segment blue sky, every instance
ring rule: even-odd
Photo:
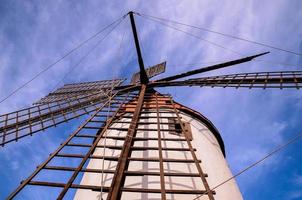
[[[302,2],[281,0],[259,1],[130,1],[10,1],[2,0],[0,6],[0,98],[2,99],[19,86],[76,45],[109,23],[131,10],[204,27],[298,52],[302,52]],[[262,157],[276,147],[302,131],[301,121],[302,117],[301,90],[284,90],[196,88],[172,88],[159,90],[169,92],[181,103],[197,110],[205,115],[216,125],[225,142],[227,158],[231,169],[234,174]],[[222,61],[241,57],[230,51],[164,27],[151,21],[136,17],[145,64],[149,66],[167,60],[167,72],[165,76],[207,65],[202,63]],[[302,141],[299,141],[236,179],[245,199],[282,199],[293,200],[302,199],[302,154],[301,149]],[[76,121],[69,123],[8,145],[0,149],[0,199],[3,199],[45,159],[62,142],[67,135],[80,124]],[[135,52],[128,18],[123,23],[70,74],[63,82],[89,81],[122,77],[130,78],[131,74],[138,69]],[[246,55],[254,54],[270,50],[270,54],[258,61],[204,74],[209,75],[242,72],[285,70],[302,70],[302,57],[205,32],[194,30],[179,26],[183,30],[189,31],[201,37]],[[57,85],[66,72],[70,70],[95,42],[94,40],[48,71],[6,101],[0,104],[0,113],[9,112],[30,104],[47,94]],[[34,190],[26,190],[19,199],[51,199],[50,195]],[[197,65],[187,65],[194,62]]]

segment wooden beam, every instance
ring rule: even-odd
[[[121,189],[125,180],[125,176],[124,172],[127,168],[129,161],[128,159],[131,151],[131,147],[133,142],[133,137],[135,137],[136,133],[137,123],[139,120],[140,111],[141,111],[144,100],[144,98],[146,90],[146,86],[144,83],[141,87],[137,105],[134,113],[133,114],[132,120],[128,130],[127,136],[125,139],[124,145],[120,155],[116,169],[116,171],[112,180],[111,186],[107,197],[108,200],[115,200],[120,199],[121,195]]]

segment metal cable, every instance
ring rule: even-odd
[[[227,179],[219,184],[212,188],[210,189],[212,190],[216,189],[221,186],[239,176],[245,172],[249,170],[257,165],[261,163],[276,153],[285,148],[291,144],[302,138],[302,133],[300,133],[288,141],[282,144],[265,156],[257,161],[248,166],[237,173],[231,177]],[[206,192],[194,198],[193,200],[195,200],[204,195],[208,193]]]
[[[145,67],[148,66],[148,60],[145,58],[147,58],[146,54],[147,55],[144,50],[144,46],[142,44],[142,40],[140,34],[137,34],[138,40],[140,44],[141,52],[142,50],[142,55],[144,59],[144,63]]]
[[[140,13],[134,13],[140,16],[147,17],[159,20],[177,24],[193,28],[217,34],[227,37],[243,41],[266,47],[277,50],[300,56],[302,56],[302,53],[284,49],[279,47],[274,46],[260,42],[254,41],[255,40],[246,39],[241,37],[235,36],[228,34],[216,31],[210,29],[192,25],[181,22],[180,22],[173,20],[166,19],[149,15]]]
[[[124,45],[123,47],[124,39],[126,34],[126,30],[128,29],[125,29],[123,33],[122,37],[120,41],[120,44],[118,50],[117,57],[120,63],[121,63],[121,67],[123,67],[124,66],[123,61]],[[114,70],[113,75],[114,78],[117,78],[118,76],[118,70]]]
[[[202,28],[191,25],[186,24],[179,22],[174,21],[148,15],[145,14],[135,13],[136,14],[139,16],[145,17],[145,19],[147,19],[151,20],[178,31],[180,31],[188,35],[207,42],[211,44],[230,51],[239,55],[244,56],[244,55],[238,52],[231,49],[225,47],[216,43],[206,40],[196,35],[189,33],[191,32],[184,31],[175,27],[169,25],[162,22],[161,21],[171,22],[174,23],[202,30],[204,29],[206,31],[215,33],[236,39],[242,40],[248,42],[264,46],[273,49],[290,53],[297,55],[302,56],[302,54],[300,53],[295,52],[283,49],[269,45],[258,42],[253,41],[226,34],[209,30],[209,29]],[[258,59],[252,60],[256,62],[261,62],[271,64],[281,65],[294,66],[293,64],[277,62],[273,62],[268,60]],[[186,65],[190,65],[192,64],[188,64]]]
[[[76,69],[84,60],[86,58],[94,51],[92,50],[95,50],[105,39],[106,38],[111,34],[109,33],[112,33],[115,28],[120,25],[124,18],[121,18],[119,22],[108,31],[96,44],[90,49],[89,50],[86,54],[81,57],[75,65],[71,67],[69,71],[67,71],[63,77],[55,86],[52,91],[56,89],[59,85],[60,83],[64,81],[66,77]]]
[[[29,80],[24,83],[19,87],[11,92],[8,96],[4,97],[0,102],[0,104],[12,96],[20,90],[30,83],[42,74],[54,66],[68,56],[78,49],[101,33],[109,27],[117,22],[122,19],[126,17],[126,15],[124,15],[102,29],[85,40],[69,51],[61,57],[54,62],[49,65],[41,71],[34,76]]]
[[[225,60],[218,60],[216,61],[211,61],[199,62],[191,63],[177,64],[173,64],[168,66],[171,67],[177,67],[181,66],[186,67],[190,67],[198,65],[198,66],[200,65],[211,64],[215,63],[226,62]],[[276,62],[273,61],[260,59],[256,58],[257,59],[252,60],[252,62],[261,62],[274,65],[288,66],[291,67],[302,67],[302,66],[291,64],[290,63]]]
[[[105,135],[103,149],[103,157],[102,164],[101,181],[101,188],[100,195],[98,199],[101,200],[103,200],[102,195],[103,197],[103,187],[105,186],[104,179],[104,165],[105,159],[104,159],[106,152],[107,136],[107,132],[103,135]],[[107,111],[106,120],[106,124],[109,118],[109,114],[111,109],[111,102],[109,102],[109,110]],[[123,38],[124,40],[125,31],[124,33],[121,40],[118,51],[121,52],[122,48]],[[115,86],[113,88],[113,84],[112,87],[110,91],[110,97],[112,94],[112,90],[113,90]],[[121,57],[122,54],[121,54],[119,55],[117,56],[120,57]]]
[[[166,23],[163,23],[162,21],[147,17],[145,17],[145,19],[153,21],[158,23],[171,29],[173,29],[177,31],[179,31],[187,35],[200,40],[203,41],[204,41],[217,47],[221,48],[225,50],[227,50],[235,54],[242,56],[244,56],[244,55],[238,52],[224,46],[214,42],[210,41],[199,36],[195,35],[191,33],[175,27],[170,25]]]
[[[170,65],[169,63],[169,67],[173,67],[172,68],[181,66],[184,67],[190,67],[198,65],[197,66],[212,64],[226,62],[226,60],[218,60],[216,61],[210,61],[200,62],[196,63],[198,62],[192,63],[178,64],[174,64]]]

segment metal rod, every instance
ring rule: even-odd
[[[235,65],[250,61],[257,57],[258,57],[266,54],[270,52],[267,52],[263,53],[239,59],[230,61],[223,63],[218,64],[202,68],[190,71],[176,75],[172,76],[157,80],[158,81],[169,81],[190,76],[201,73],[218,69],[224,68],[226,67]]]
[[[108,192],[107,200],[115,200],[120,199],[121,195],[121,188],[124,182],[125,177],[124,172],[126,169],[129,163],[128,159],[133,141],[134,136],[135,138],[136,132],[137,122],[139,121],[139,117],[142,106],[144,101],[144,97],[146,90],[146,84],[142,84],[139,96],[137,103],[137,106],[133,115],[132,119],[132,123],[130,124],[126,139],[125,140],[124,145],[122,150],[120,156],[116,169],[116,172],[113,177],[109,193]]]
[[[156,106],[157,124],[158,140],[158,144],[159,160],[160,176],[161,194],[161,199],[166,200],[165,186],[164,169],[163,161],[162,148],[161,135],[160,118],[158,100],[157,93],[155,93],[156,102]]]
[[[138,39],[136,27],[134,18],[133,13],[131,10],[129,13],[131,25],[134,38],[136,48],[138,59],[138,61],[140,69],[140,82],[143,84],[145,84],[149,82],[149,80],[146,73],[144,66],[144,64],[140,48],[139,40]]]

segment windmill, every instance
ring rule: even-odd
[[[134,19],[134,12],[128,12],[130,18],[140,69],[139,73],[134,75],[131,84],[124,84],[124,79],[105,80],[101,81],[67,84],[38,101],[33,106],[0,116],[0,145],[4,145],[76,118],[89,114],[87,120],[83,123],[26,179],[10,195],[7,199],[13,199],[25,188],[29,187],[40,186],[47,189],[52,187],[61,188],[56,198],[63,199],[71,190],[75,191],[75,199],[142,199],[219,199],[227,194],[229,198],[238,199],[242,196],[233,180],[226,183],[225,188],[215,191],[213,187],[226,179],[231,175],[224,159],[224,147],[222,139],[214,125],[201,114],[174,101],[171,95],[158,93],[156,88],[182,86],[251,88],[294,88],[299,89],[302,81],[302,71],[263,72],[231,74],[216,76],[182,79],[195,75],[247,62],[264,55],[269,52],[254,55],[194,70],[152,81],[151,77],[163,72],[165,68],[164,62],[146,70],[141,52]],[[53,181],[36,180],[37,176],[44,171],[51,173],[59,172],[68,174],[67,182],[61,183]],[[58,158],[75,159],[79,161],[76,166],[52,165],[53,161]],[[82,148],[81,153],[65,152],[67,148],[71,149]]]

